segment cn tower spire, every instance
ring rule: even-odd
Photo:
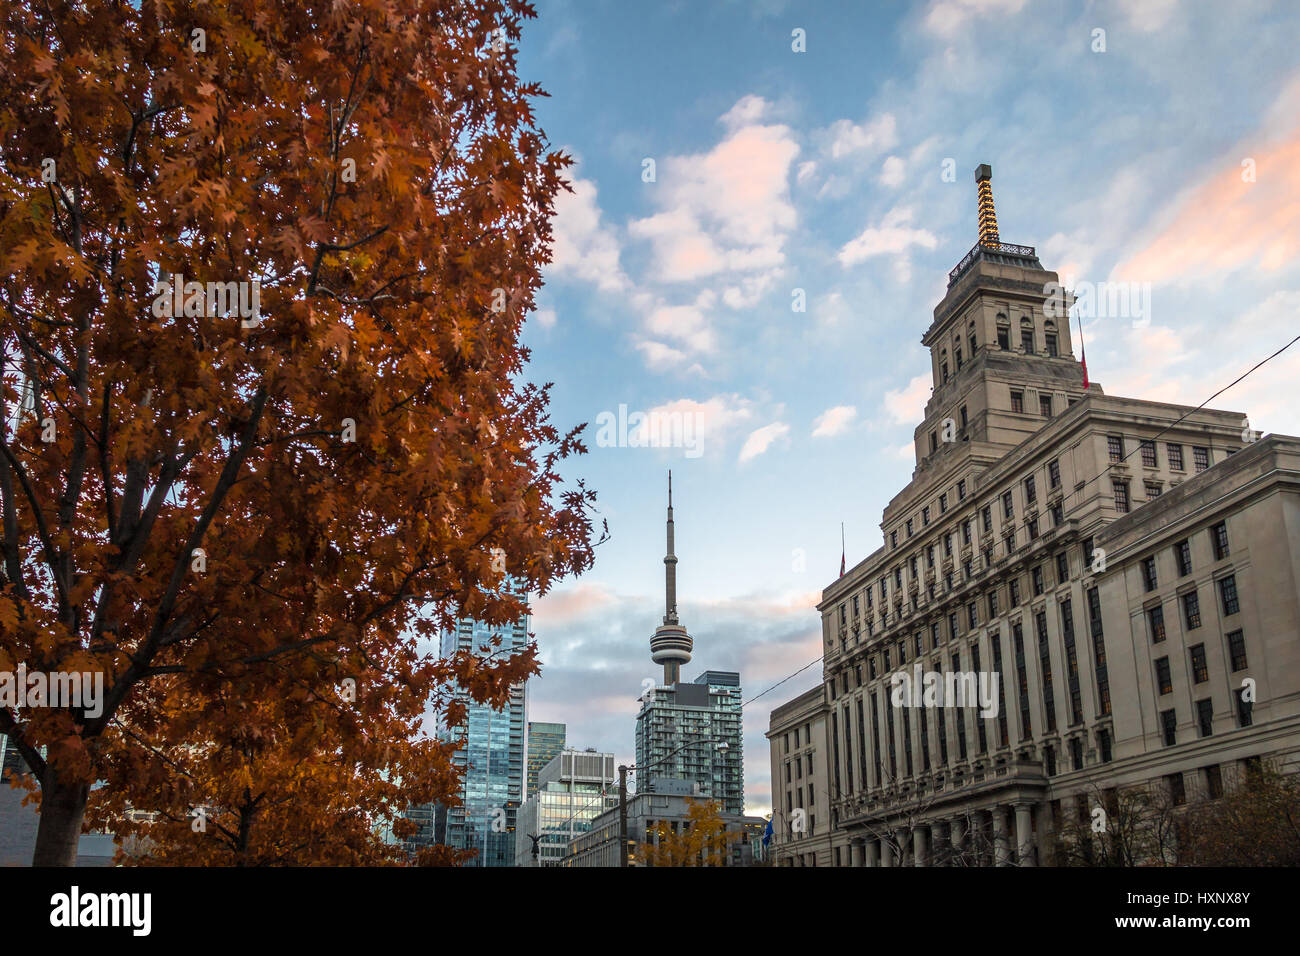
[[[667,552],[664,559],[665,569],[665,602],[666,612],[663,620],[663,624],[677,624],[678,620],[676,604],[676,570],[677,558],[675,554],[671,470],[668,475],[667,538]]]
[[[676,583],[676,564],[671,476],[669,471],[668,482],[668,500],[666,530],[667,542],[667,552],[664,559],[665,571],[665,613],[662,624],[656,630],[650,641],[653,661],[664,666],[664,684],[669,687],[679,681],[681,665],[690,661],[694,642],[679,621],[677,610]]]

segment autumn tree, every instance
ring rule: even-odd
[[[1052,864],[1060,866],[1120,867],[1176,865],[1179,861],[1180,812],[1161,780],[1136,786],[1104,789],[1095,786],[1075,796],[1074,813],[1062,816],[1056,828],[1052,844]]]
[[[676,832],[667,821],[658,821],[653,832],[654,839],[650,842],[638,844],[636,853],[639,865],[666,867],[727,866],[732,845],[741,837],[737,831],[728,831],[719,803],[688,798],[688,816]]]
[[[320,818],[263,839],[255,859],[268,860],[342,818],[453,788],[444,752],[413,739],[417,711],[452,707],[438,689],[459,682],[495,704],[536,667],[535,653],[433,664],[428,642],[460,612],[497,624],[519,617],[523,598],[591,564],[593,493],[559,475],[563,460],[584,450],[579,433],[550,423],[547,388],[526,383],[519,335],[548,261],[554,203],[567,159],[550,149],[532,113],[540,89],[517,76],[515,46],[532,8],[522,0],[256,0],[71,3],[0,0],[0,330],[4,409],[0,425],[0,669],[103,674],[103,705],[0,708],[0,727],[26,759],[41,793],[35,864],[72,864],[92,781],[101,781],[105,812],[140,805],[147,789],[163,794],[156,809],[192,827],[186,805],[217,805],[212,822],[231,831],[291,812]],[[342,806],[310,802],[344,779],[355,781]],[[344,703],[337,689],[350,679],[371,689]]]
[[[1188,809],[1180,834],[1182,839],[1180,862],[1190,865],[1215,866],[1300,866],[1300,775],[1288,773],[1275,761],[1264,761],[1243,771],[1228,790],[1217,797],[1206,794]]]

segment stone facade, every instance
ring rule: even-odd
[[[824,683],[772,714],[770,732],[777,864],[883,865],[1048,863],[1053,831],[1064,812],[1078,812],[1100,791],[1149,783],[1175,794],[1229,784],[1245,761],[1267,756],[1294,770],[1300,742],[1300,438],[1252,435],[1242,414],[1107,396],[1072,356],[1069,326],[1050,299],[1058,276],[1041,268],[1032,248],[976,248],[954,272],[923,341],[931,350],[934,390],[917,431],[914,479],[883,511],[883,546],[823,590]],[[898,706],[891,690],[900,671],[920,682],[923,673],[996,675],[995,713],[937,697],[927,706]],[[785,743],[800,723],[812,733],[813,799],[788,770],[801,748]],[[792,832],[794,811],[801,809],[829,831]]]

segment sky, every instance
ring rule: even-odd
[[[643,681],[662,677],[647,644],[662,615],[667,470],[673,470],[680,616],[695,640],[687,681],[706,669],[739,670],[747,701],[809,663],[811,667],[745,706],[745,794],[749,813],[770,810],[769,712],[821,681],[819,592],[839,574],[842,521],[849,567],[881,546],[880,512],[913,476],[912,435],[930,391],[929,357],[920,344],[952,268],[976,241],[975,166],[990,163],[1002,241],[1030,245],[1069,289],[1114,282],[1143,293],[1126,315],[1082,315],[1090,377],[1110,394],[1197,405],[1300,332],[1300,5],[1284,2],[941,0],[910,4],[713,0],[636,4],[607,0],[541,0],[520,41],[519,71],[550,94],[535,106],[550,143],[573,157],[572,188],[557,204],[554,259],[524,333],[530,381],[553,382],[552,419],[563,428],[586,422],[589,454],[566,463],[565,474],[594,486],[611,535],[590,570],[535,601],[533,619],[543,670],[529,685],[529,720],[566,722],[569,745],[634,758],[634,724]],[[1215,400],[1264,432],[1300,434],[1300,345]],[[621,409],[685,431],[618,428]]]

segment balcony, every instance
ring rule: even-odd
[[[1002,243],[981,244],[978,241],[949,273],[948,288],[951,289],[963,275],[967,272],[979,261],[987,261],[992,263],[1016,265],[1024,267],[1038,269],[1042,268],[1033,247]]]

